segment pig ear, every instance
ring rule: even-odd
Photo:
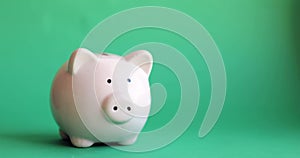
[[[87,49],[83,48],[78,48],[80,49],[75,50],[72,54],[69,60],[68,65],[68,72],[72,74],[76,74],[80,67],[85,63],[93,61],[97,61],[97,56],[93,53]]]
[[[140,50],[133,52],[125,56],[124,58],[128,61],[132,63],[137,66],[138,66],[143,70],[144,70],[149,77],[149,75],[151,71],[153,63],[153,59],[151,54],[148,51],[144,50]]]

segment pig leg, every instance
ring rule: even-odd
[[[91,141],[83,138],[74,137],[70,137],[72,144],[77,147],[89,147],[93,145],[95,143]]]
[[[135,142],[137,139],[138,135],[136,135],[126,140],[119,142],[118,143],[118,144],[123,145],[130,145],[134,143],[135,143]]]
[[[59,128],[59,133],[61,138],[64,140],[65,140],[69,139],[68,135],[60,129]]]

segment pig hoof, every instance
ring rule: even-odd
[[[135,143],[137,139],[137,136],[134,137],[123,141],[122,141],[117,144],[124,145],[131,145]]]
[[[95,143],[91,141],[86,139],[80,138],[72,137],[70,138],[73,145],[77,147],[89,147],[93,145]]]
[[[65,140],[69,139],[68,135],[60,129],[59,128],[59,133],[61,138],[64,140]]]

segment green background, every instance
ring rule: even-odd
[[[133,157],[142,155],[148,157],[158,156],[193,157],[300,157],[300,96],[300,38],[300,1],[294,0],[254,0],[248,1],[232,0],[186,1],[176,2],[171,0],[153,1],[136,0],[124,1],[111,0],[99,1],[68,1],[64,0],[40,1],[36,0],[20,1],[13,0],[0,3],[0,12],[1,22],[0,29],[1,50],[0,63],[0,96],[1,100],[0,107],[0,155],[6,157],[106,157],[110,156]],[[210,78],[205,62],[196,50],[185,40],[169,32],[156,29],[144,29],[133,31],[120,37],[107,48],[107,52],[121,54],[132,46],[145,42],[160,42],[168,44],[176,48],[186,56],[194,67],[199,79],[201,94],[197,115],[188,130],[174,142],[167,146],[158,150],[144,153],[130,153],[117,150],[107,146],[95,146],[85,149],[72,148],[68,143],[60,141],[57,132],[57,127],[51,115],[49,103],[49,93],[53,77],[58,69],[69,57],[71,52],[80,46],[81,42],[87,34],[96,24],[113,14],[129,8],[148,5],[170,7],[186,13],[202,24],[210,33],[221,51],[227,73],[227,93],[225,105],[220,118],[214,129],[206,137],[201,139],[197,137],[199,128],[208,105],[210,97]],[[144,131],[152,130],[162,126],[174,116],[178,106],[180,91],[179,84],[171,70],[155,64],[150,83],[162,82],[169,94],[165,105],[160,112],[149,118]],[[156,139],[160,139],[164,135],[158,135]]]

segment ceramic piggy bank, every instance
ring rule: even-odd
[[[95,54],[84,48],[80,48],[72,53],[70,58],[59,70],[53,82],[51,93],[51,107],[53,115],[59,127],[60,134],[63,139],[69,138],[72,144],[77,147],[88,147],[98,142],[110,143],[124,145],[129,145],[135,142],[140,132],[145,124],[150,110],[151,98],[148,78],[152,68],[152,57],[149,52],[142,50],[131,53],[123,57],[116,55],[103,53],[101,54]]]

